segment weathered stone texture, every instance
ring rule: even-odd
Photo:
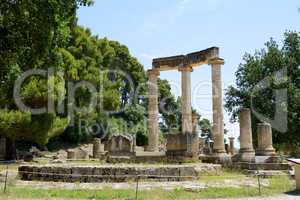
[[[132,155],[134,151],[134,144],[133,140],[134,138],[130,135],[113,135],[108,141],[106,144],[106,148],[110,155]]]
[[[158,149],[159,143],[159,136],[158,117],[158,93],[157,78],[159,74],[159,70],[155,70],[151,69],[153,70],[148,70],[148,81],[149,93],[148,114],[148,118],[149,142],[147,150],[150,151],[154,152],[160,150]]]
[[[93,144],[93,158],[101,158],[104,153],[104,144],[101,143],[101,139],[99,138],[95,138]]]
[[[25,166],[20,166],[18,170],[21,180],[34,181],[43,181],[66,182],[125,182],[135,180],[139,176],[142,180],[151,179],[169,181],[182,181],[193,180],[197,179],[198,175],[202,173],[212,172],[214,173],[220,169],[220,165],[214,165],[203,164],[199,165],[185,165],[145,166],[136,165],[134,166],[126,166],[120,167],[115,165],[101,166],[69,166],[65,165],[57,166],[52,165],[38,166],[31,165]]]

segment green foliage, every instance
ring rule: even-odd
[[[226,96],[226,107],[228,111],[232,113],[232,120],[236,120],[240,107],[250,107],[250,99],[252,98],[254,108],[259,112],[273,119],[276,108],[274,91],[277,89],[287,89],[287,102],[281,102],[277,105],[282,111],[282,115],[287,114],[288,120],[288,131],[284,133],[277,131],[273,128],[273,139],[276,146],[281,147],[286,145],[291,147],[292,149],[299,148],[300,144],[300,136],[298,132],[300,126],[299,122],[300,114],[300,83],[299,79],[300,73],[300,34],[296,32],[285,32],[283,43],[281,49],[273,39],[266,43],[266,48],[259,51],[256,51],[254,55],[246,54],[236,73],[236,86],[231,86],[227,89]],[[253,90],[254,87],[263,79],[264,79],[270,82],[270,86],[267,88],[259,90]],[[276,73],[277,72],[286,68],[287,76],[283,81],[278,81]],[[254,115],[252,119],[254,129],[259,121]],[[256,139],[256,131],[254,131],[254,139]]]
[[[69,121],[67,118],[61,118],[56,116],[52,114],[47,114],[36,116],[34,116],[29,113],[23,113],[19,111],[0,110],[0,132],[5,135],[9,138],[13,140],[20,139],[18,140],[31,141],[43,145],[47,144],[49,139],[58,135],[62,133],[68,125]]]
[[[22,140],[34,142],[43,145],[50,139],[63,133],[63,138],[67,141],[76,143],[86,141],[93,136],[85,127],[97,122],[101,127],[101,134],[131,133],[137,136],[140,144],[147,144],[147,116],[146,111],[147,101],[141,97],[147,95],[146,80],[146,74],[142,65],[130,53],[127,47],[115,41],[93,35],[89,29],[78,26],[76,22],[76,10],[80,5],[88,6],[92,4],[92,0],[68,0],[64,1],[54,0],[19,0],[15,1],[3,0],[0,5],[0,105],[1,133],[14,140]],[[57,108],[58,104],[61,108],[59,114],[49,114],[33,115],[29,113],[21,113],[15,104],[13,97],[13,89],[15,81],[23,73],[30,69],[41,69],[46,70],[51,67],[55,73],[49,77],[33,76],[25,80],[21,88],[21,99],[29,108],[41,108],[47,106],[49,97],[53,100]],[[177,124],[180,118],[179,105],[170,91],[170,86],[166,80],[159,80],[159,86],[161,94],[160,99],[163,105],[161,110],[163,125],[166,130]],[[93,85],[98,92],[93,93],[85,86],[77,88],[74,97],[74,102],[69,102],[70,89],[69,85],[82,82],[87,82]],[[89,113],[77,112],[72,120],[73,124],[69,124],[68,113],[67,109],[74,106],[90,111]],[[87,108],[93,95],[96,96],[98,105],[94,108]],[[120,112],[118,114],[112,113],[107,114],[106,111]],[[122,73],[112,73],[107,70],[114,70]],[[133,100],[133,94],[138,98]]]
[[[211,139],[213,138],[212,133],[212,126],[209,120],[205,118],[204,118],[199,121],[199,125],[201,130],[201,137],[205,137],[207,139],[205,140]]]
[[[162,120],[163,120],[160,124],[161,130],[166,133],[169,132],[179,132],[181,129],[181,118],[181,100],[179,97],[177,100],[171,92],[171,87],[167,80],[158,79],[159,97],[159,111],[162,116]]]
[[[1,133],[14,140],[24,140],[31,141],[45,145],[49,139],[62,133],[67,126],[69,121],[66,117],[47,114],[32,116],[28,113],[21,113],[17,109],[13,99],[13,89],[15,81],[22,73],[29,69],[47,69],[52,66],[55,71],[59,71],[62,64],[59,49],[66,47],[69,41],[70,35],[76,21],[76,10],[79,5],[91,5],[93,1],[87,0],[69,0],[65,1],[53,0],[18,0],[14,1],[6,0],[2,0],[0,6],[0,89],[0,108],[6,108],[7,110],[0,110],[2,124],[1,127]],[[20,95],[25,104],[33,108],[40,108],[47,104],[47,98],[53,98],[56,103],[60,103],[64,98],[66,93],[64,83],[56,76],[50,77],[47,81],[45,77],[34,77],[28,78],[22,86]],[[47,90],[47,85],[48,81],[53,82],[53,95],[48,97]]]

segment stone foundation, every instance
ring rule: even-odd
[[[220,170],[222,166],[216,165],[209,165],[155,165],[151,166],[135,165],[127,165],[120,166],[116,165],[94,166],[81,166],[59,165],[46,165],[42,166],[34,165],[25,165],[18,168],[18,173],[21,180],[30,181],[41,181],[64,182],[124,182],[137,180],[136,179],[138,175],[141,180],[178,181],[197,180],[199,173],[215,172]]]

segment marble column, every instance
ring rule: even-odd
[[[228,138],[230,142],[229,149],[229,151],[231,155],[234,155],[235,151],[234,142],[235,138],[234,137],[230,137]]]
[[[152,69],[148,71],[148,80],[149,92],[149,96],[148,101],[149,99],[148,106],[148,125],[149,133],[148,142],[149,140],[148,147],[148,151],[155,152],[159,150],[158,144],[159,146],[159,137],[158,116],[158,93],[157,78],[160,74],[158,70]]]
[[[246,108],[242,108],[240,112],[239,118],[240,124],[240,150],[239,152],[241,161],[249,162],[253,161],[255,155],[253,147],[252,138],[251,116],[251,112],[250,109]]]
[[[212,91],[212,95],[213,115],[213,127],[214,147],[213,149],[214,153],[218,154],[222,154],[226,153],[225,149],[224,138],[224,128],[223,115],[222,94],[222,90],[221,69],[221,65],[225,64],[224,63],[224,60],[220,58],[215,58],[208,61],[211,66]]]
[[[262,156],[267,156],[276,155],[274,147],[273,149],[272,133],[272,129],[270,124],[266,123],[259,123],[257,126],[258,145],[258,147],[256,153],[256,154]]]
[[[184,66],[186,67],[181,67],[180,66],[179,71],[181,71],[181,77],[182,81],[181,85],[182,93],[181,97],[182,99],[182,133],[185,134],[192,134],[193,130],[192,121],[192,114],[191,95],[191,72],[193,71],[192,67],[188,66]]]

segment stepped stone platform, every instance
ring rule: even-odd
[[[201,173],[218,173],[221,169],[221,165],[204,164],[199,164],[168,165],[154,165],[122,164],[110,165],[106,164],[102,165],[75,165],[65,164],[55,165],[51,164],[45,165],[23,165],[18,168],[18,173],[21,180],[30,181],[40,181],[63,182],[81,182],[85,183],[102,182],[122,182],[133,181],[138,178],[141,180],[168,181],[185,181],[196,180]]]

